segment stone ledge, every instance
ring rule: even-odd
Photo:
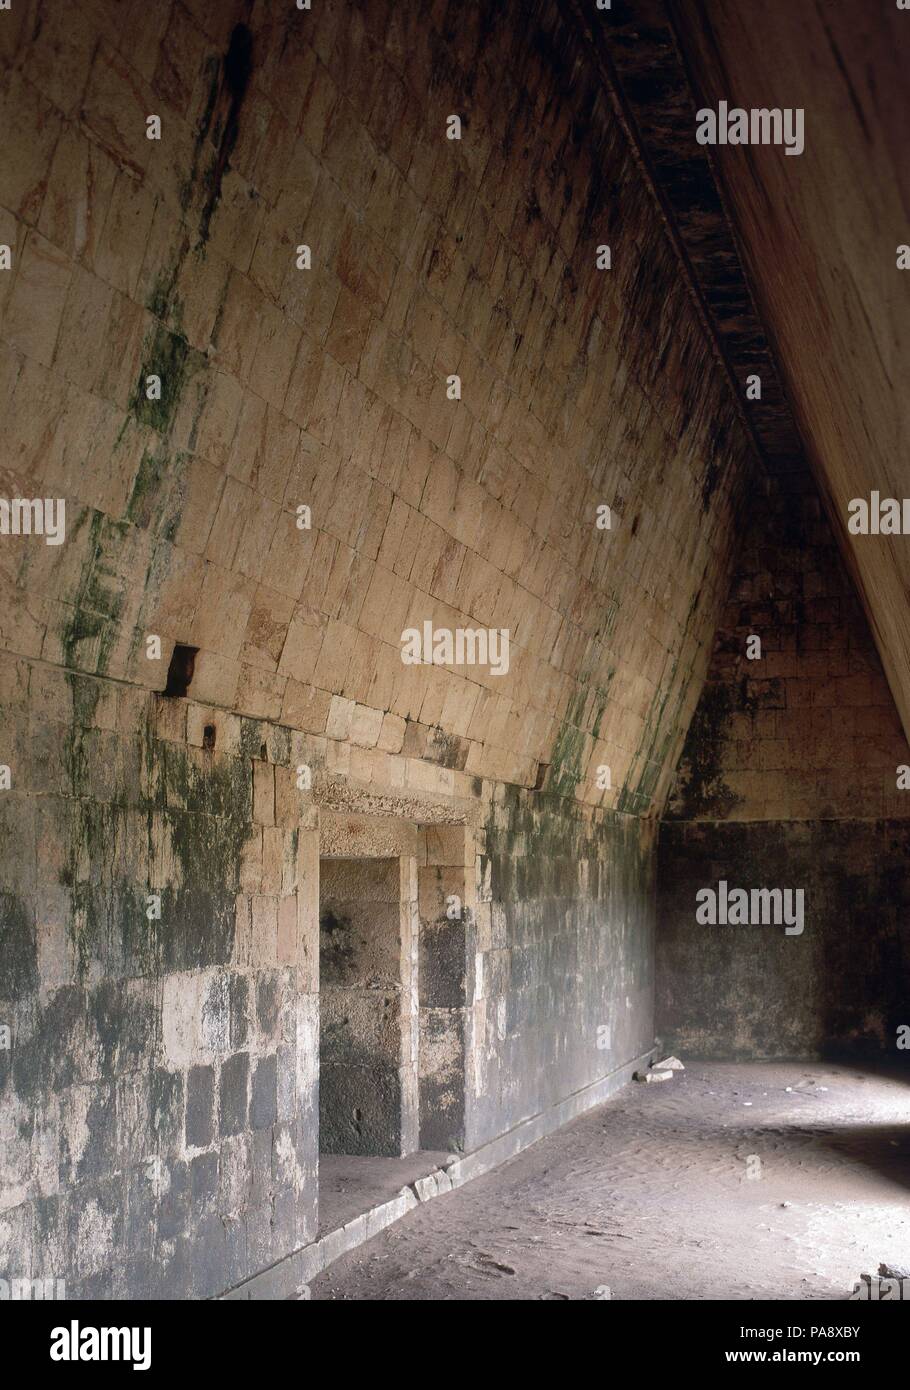
[[[402,1188],[395,1197],[377,1205],[220,1296],[224,1300],[308,1299],[308,1283],[343,1255],[360,1246],[424,1202],[435,1199],[496,1168],[583,1113],[606,1101],[631,1079],[634,1071],[650,1061],[654,1047],[468,1154]]]

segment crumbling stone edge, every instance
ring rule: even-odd
[[[372,1238],[422,1203],[445,1194],[488,1172],[560,1128],[579,1115],[605,1102],[631,1080],[635,1070],[646,1069],[654,1053],[653,1048],[468,1154],[448,1160],[446,1165],[402,1188],[395,1197],[373,1207],[347,1223],[327,1233],[219,1297],[230,1300],[258,1299],[273,1300],[307,1296],[309,1282],[344,1254]]]

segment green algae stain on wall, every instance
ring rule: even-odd
[[[118,979],[229,963],[233,950],[236,899],[243,848],[252,824],[252,774],[248,759],[223,757],[155,739],[150,729],[156,709],[150,704],[145,726],[121,741],[131,755],[122,758],[123,776],[116,780],[111,801],[93,800],[93,771],[87,741],[99,731],[74,729],[69,759],[73,798],[62,883],[70,893],[73,942],[79,979],[88,978],[94,964],[101,963],[105,974]],[[160,917],[146,915],[150,894],[160,898]]]
[[[120,524],[112,521],[94,509],[84,509],[77,516],[69,538],[76,539],[84,527],[88,526],[87,551],[72,598],[73,611],[64,626],[61,636],[63,664],[68,669],[80,668],[105,673],[116,640],[117,626],[124,603],[122,587],[118,587],[117,577],[108,560],[108,547]]]
[[[586,774],[586,758],[590,750],[591,740],[599,738],[602,724],[608,705],[610,684],[615,673],[612,668],[607,674],[604,684],[579,684],[576,688],[554,741],[549,772],[546,782],[546,794],[575,800],[575,789]]]
[[[153,528],[157,537],[169,543],[173,542],[180,526],[187,485],[186,471],[190,455],[183,451],[168,452],[163,442],[158,449],[144,452],[135,476],[126,509],[128,521],[144,529]],[[150,581],[154,560],[146,575],[146,585]]]
[[[670,819],[694,819],[702,817],[724,819],[743,801],[725,783],[722,772],[722,750],[724,734],[728,727],[732,710],[730,692],[727,685],[705,685],[687,735],[677,775],[677,786],[673,804],[666,811]]]
[[[167,971],[229,962],[233,948],[236,899],[243,847],[252,825],[252,769],[243,757],[223,757],[174,744],[147,740],[145,749],[150,833],[154,844],[153,862],[173,866],[167,883],[151,884],[149,891],[161,894],[161,921],[153,924],[160,941],[160,968]]]
[[[584,685],[578,685],[574,692],[554,742],[549,773],[546,786],[549,795],[573,798],[576,787],[584,774],[584,757],[586,742],[586,735],[581,727],[588,691]]]
[[[571,798],[583,774],[583,764],[586,735],[568,718],[561,726],[554,743],[548,785],[548,790],[551,794]]]
[[[157,321],[146,341],[139,375],[129,405],[129,410],[141,424],[147,425],[161,435],[168,434],[173,424],[177,407],[185,387],[191,378],[207,366],[205,355],[190,346],[184,334],[167,329]],[[160,384],[160,395],[150,397],[150,377],[157,377]]]

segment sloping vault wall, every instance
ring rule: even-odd
[[[910,958],[906,921],[910,892],[907,852],[910,827],[910,791],[899,788],[899,769],[910,767],[910,750],[862,609],[807,466],[793,463],[755,489],[708,675],[688,736],[660,834],[657,1027],[668,1046],[699,1056],[756,1057],[868,1054],[894,1058],[906,1011]],[[713,925],[696,921],[696,894],[724,879],[730,888],[787,888],[804,892],[804,928],[799,936],[769,924]],[[761,639],[761,659],[746,656],[750,636]]]
[[[311,1239],[315,1230],[318,802],[474,826],[477,849],[466,958],[465,1146],[490,1138],[635,1056],[652,1038],[655,824],[695,705],[726,583],[736,505],[748,467],[746,442],[650,199],[586,56],[551,4],[320,3],[307,13],[287,4],[80,0],[68,6],[21,1],[0,16],[0,233],[13,267],[0,273],[0,389],[5,494],[66,499],[66,543],[1,537],[2,754],[12,785],[1,793],[0,1019],[11,1027],[11,1050],[0,1053],[0,1266],[66,1278],[72,1294],[216,1294]],[[509,673],[402,664],[401,630],[425,622],[508,628]],[[174,643],[198,648],[188,702],[161,696]],[[444,138],[449,114],[463,116],[462,140]],[[595,268],[599,244],[611,245],[612,270]],[[599,504],[613,509],[612,530],[595,527]],[[161,116],[162,140],[146,139],[148,115]],[[449,375],[462,377],[461,400],[447,398]],[[311,269],[296,268],[299,245],[311,246]]]
[[[905,538],[848,533],[848,503],[878,490],[882,497],[907,497],[908,398],[903,386],[908,350],[907,271],[898,268],[898,248],[907,245],[910,178],[903,137],[908,115],[906,71],[910,46],[910,13],[896,4],[870,5],[861,0],[838,0],[838,4],[743,5],[734,0],[669,1],[699,106],[725,99],[747,108],[802,108],[805,113],[805,152],[798,158],[783,158],[771,147],[715,149],[716,164],[762,319],[773,346],[814,473],[858,587],[906,734],[910,732],[910,551]],[[822,359],[804,348],[808,343],[821,345]]]

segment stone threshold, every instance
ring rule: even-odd
[[[433,1200],[496,1168],[583,1113],[605,1102],[630,1081],[636,1069],[645,1069],[655,1052],[652,1048],[604,1076],[464,1156],[452,1155],[443,1166],[403,1187],[393,1198],[380,1202],[344,1224],[319,1236],[315,1241],[303,1247],[219,1297],[224,1300],[276,1300],[309,1298],[308,1284],[336,1260],[374,1237],[424,1202]]]

